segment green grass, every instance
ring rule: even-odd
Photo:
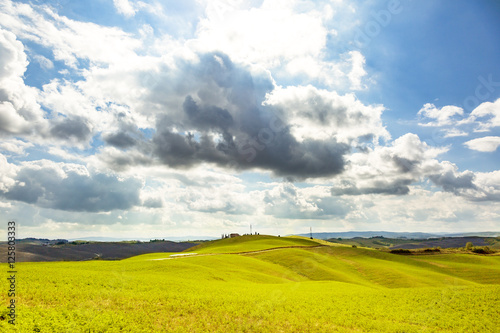
[[[202,244],[188,249],[186,252],[205,253],[232,253],[250,251],[258,251],[280,247],[301,246],[318,246],[322,244],[321,241],[316,241],[300,237],[279,237],[260,235],[247,235],[238,237],[222,239],[207,243]]]
[[[375,250],[337,246],[320,246],[312,240],[300,238],[275,238],[268,236],[249,236],[206,243],[193,252],[203,254],[173,259],[156,260],[170,257],[164,253],[144,255],[120,261],[56,262],[46,263],[18,263],[18,324],[15,331],[4,320],[0,320],[0,331],[41,332],[492,332],[500,326],[500,257],[468,254],[450,254],[411,256],[401,256]],[[8,301],[6,293],[0,293],[0,301],[5,305]],[[7,280],[2,278],[1,288],[7,290]],[[284,248],[269,251],[251,252],[280,247]],[[237,252],[241,254],[216,254]]]

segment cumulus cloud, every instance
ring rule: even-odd
[[[54,122],[52,124],[50,131],[51,135],[58,139],[60,139],[77,142],[82,141],[87,141],[91,136],[91,127],[83,117],[76,116],[71,118],[60,118]]]
[[[496,171],[480,173],[476,173],[475,178],[475,183],[479,191],[473,194],[475,195],[470,198],[478,201],[500,201],[500,171],[496,169]]]
[[[313,139],[322,140],[333,137],[344,143],[376,142],[380,139],[388,140],[390,135],[383,125],[381,118],[384,107],[379,105],[371,106],[364,105],[352,94],[340,95],[334,91],[327,91],[309,85],[274,89],[267,97],[264,104],[275,106],[279,111],[281,116],[291,127],[291,132],[297,140]]]
[[[14,186],[16,182],[15,179],[18,168],[14,165],[8,162],[6,157],[2,154],[0,154],[0,192],[6,192],[10,187]]]
[[[455,194],[460,194],[469,192],[469,190],[475,190],[476,186],[474,183],[475,174],[470,171],[458,172],[457,167],[449,162],[443,162],[439,165],[442,167],[439,173],[431,174],[427,177],[435,184],[442,187],[444,191],[451,192]]]
[[[500,137],[494,136],[486,136],[488,137],[484,137],[471,140],[464,143],[464,145],[468,147],[469,149],[478,151],[483,152],[494,152],[500,145]]]
[[[34,42],[52,50],[55,60],[63,61],[72,68],[77,69],[78,59],[86,59],[93,63],[117,63],[134,56],[134,50],[140,46],[141,42],[116,27],[105,27],[89,22],[75,21],[59,15],[49,6],[39,6],[7,1],[3,3],[0,15],[0,25],[14,33],[19,38]]]
[[[290,131],[289,125],[277,116],[273,106],[269,104],[263,105],[267,94],[273,90],[275,85],[267,72],[255,70],[251,67],[235,64],[227,55],[220,53],[205,53],[197,55],[193,61],[183,60],[169,67],[165,67],[153,77],[156,86],[141,97],[142,103],[137,109],[145,114],[152,113],[156,117],[155,131],[150,141],[141,140],[141,151],[145,150],[152,153],[152,158],[171,167],[178,168],[192,167],[201,163],[211,163],[224,167],[244,169],[259,168],[271,171],[277,175],[300,178],[317,177],[332,175],[342,172],[344,165],[343,156],[349,151],[349,146],[335,137],[311,138],[302,138],[298,140]],[[105,141],[117,147],[132,146],[133,140],[125,134],[120,135],[115,132],[104,135]],[[366,115],[359,114],[358,119]],[[128,159],[132,163],[138,161]],[[359,103],[359,108],[364,107]]]
[[[33,143],[24,141],[17,139],[5,139],[7,140],[2,140],[2,142],[0,142],[0,150],[10,152],[16,154],[23,154],[27,148],[33,147],[34,145]]]
[[[203,186],[179,191],[178,202],[183,204],[191,211],[235,215],[251,214],[256,212],[256,202],[251,193],[245,193],[244,188],[242,185],[228,183],[216,186]]]
[[[485,102],[481,104],[472,111],[467,122],[474,122],[478,125],[475,131],[480,132],[488,131],[495,127],[500,127],[500,98],[493,102]]]
[[[471,201],[500,201],[500,172],[496,171],[488,173],[473,172],[469,171],[459,172],[456,166],[449,162],[443,162],[442,164],[443,168],[439,174],[431,175],[429,177],[435,184],[441,186],[443,190],[465,198]]]
[[[101,100],[90,94],[79,87],[79,83],[72,83],[65,80],[53,80],[49,83],[44,85],[42,91],[40,91],[39,98],[41,104],[51,111],[51,118],[49,121],[48,129],[41,135],[46,139],[50,140],[51,137],[55,137],[59,141],[51,141],[60,145],[72,145],[82,148],[88,145],[92,138],[99,133],[117,131],[122,125],[120,114],[125,114],[120,110],[116,110],[115,104],[109,100]]]
[[[344,216],[350,211],[342,199],[334,198],[327,193],[324,188],[300,189],[290,183],[283,183],[269,190],[264,191],[263,201],[265,205],[265,214],[279,218],[306,219],[322,219],[335,216],[340,217]]]
[[[318,55],[325,45],[328,30],[322,25],[322,20],[326,12],[311,10],[306,13],[296,12],[294,1],[265,1],[257,8],[249,8],[245,3],[221,1],[209,1],[206,8],[206,17],[198,25],[198,41],[205,50],[223,50],[232,57],[239,59],[244,59],[252,63],[261,63],[267,67],[280,65],[280,61],[289,61],[294,58],[306,55]]]
[[[119,209],[129,209],[140,204],[139,193],[143,183],[135,178],[121,179],[114,175],[92,172],[82,165],[66,163],[57,163],[46,160],[42,160],[31,162],[23,162],[19,167],[12,167],[2,155],[2,170],[7,169],[8,178],[2,178],[1,190],[0,195],[6,199],[28,203],[43,207],[66,211],[104,212]]]
[[[421,141],[416,134],[408,133],[393,141],[390,146],[377,146],[348,156],[346,172],[337,179],[331,191],[335,195],[387,194],[398,195],[404,195],[410,192],[409,186],[413,183],[421,181],[427,175],[440,172],[441,166],[435,158],[447,150],[446,149],[432,147]]]
[[[326,60],[326,48],[329,38],[335,38],[337,32],[331,25],[342,20],[337,10],[345,5],[339,2],[264,1],[256,7],[247,2],[228,2],[224,0],[206,1],[206,16],[198,23],[196,38],[190,43],[195,50],[204,52],[222,50],[232,58],[242,62],[258,64],[273,70],[277,77],[286,78],[300,78],[312,82],[319,82],[330,87],[336,87],[345,90],[358,90],[364,88],[363,77],[367,74],[364,68],[365,58],[359,51],[342,51],[339,59],[335,61],[330,57]]]
[[[465,115],[461,107],[450,105],[445,106],[441,108],[437,108],[434,104],[428,103],[421,108],[418,113],[422,120],[428,120],[428,122],[422,122],[418,124],[422,126],[443,127],[448,127],[445,131],[445,137],[467,136],[469,131],[480,132],[486,132],[490,131],[494,128],[500,126],[500,98],[493,102],[483,102],[472,111],[469,115]]]
[[[115,132],[117,133],[112,133],[105,136],[104,138],[105,142],[112,146],[119,148],[128,148],[136,145],[136,139],[132,137],[132,136],[125,132]]]
[[[410,192],[409,185],[415,181],[412,179],[396,179],[394,180],[376,180],[368,182],[368,184],[359,185],[352,181],[343,180],[339,182],[336,186],[332,187],[331,191],[332,195],[336,196],[341,195],[351,195],[374,194],[407,195]]]
[[[427,118],[433,121],[425,123],[420,123],[420,125],[425,126],[446,126],[455,124],[457,116],[464,116],[463,108],[451,105],[448,105],[441,108],[437,108],[434,104],[427,103],[417,112],[423,119]]]
[[[23,44],[17,40],[15,35],[11,32],[0,29],[0,59],[2,59],[2,65],[0,68],[0,135],[4,136],[10,134],[10,135],[29,134],[39,128],[44,126],[43,112],[36,101],[37,95],[36,89],[26,86],[23,80],[23,75],[26,70],[28,63]]]
[[[350,88],[353,90],[359,90],[363,89],[362,79],[367,73],[364,68],[364,66],[366,61],[363,55],[358,51],[350,51],[349,54],[352,67],[350,71],[347,75],[349,79],[351,84]]]

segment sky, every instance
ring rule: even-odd
[[[18,237],[58,238],[113,237],[127,239],[176,237],[194,235],[218,237],[222,234],[255,232],[279,235],[313,232],[369,231],[454,232],[500,231],[500,5],[499,1],[433,0],[348,1],[268,0],[156,0],[20,1],[0,0],[0,217],[18,222]]]

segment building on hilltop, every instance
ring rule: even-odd
[[[238,237],[241,236],[237,233],[231,233],[230,236],[230,238]]]

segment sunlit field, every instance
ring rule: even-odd
[[[370,249],[341,246],[326,246],[309,239],[262,236],[245,236],[207,243],[187,251],[192,255],[170,257],[171,253],[148,254],[119,261],[58,262],[46,263],[18,263],[17,325],[15,331],[6,321],[7,308],[3,307],[0,325],[1,331],[37,332],[493,332],[500,327],[500,256],[468,254],[438,254],[403,256]],[[1,292],[3,305],[8,303],[7,295]],[[6,279],[2,279],[3,289],[7,288]]]

